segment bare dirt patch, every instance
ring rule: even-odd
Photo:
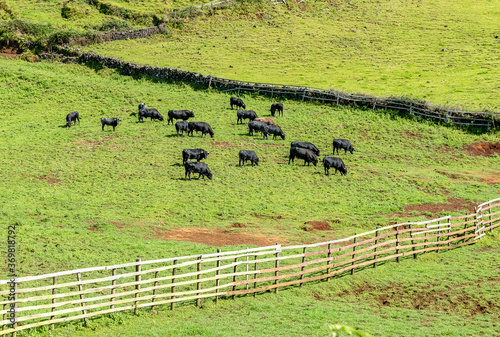
[[[20,49],[16,47],[2,47],[4,48],[0,48],[0,57],[14,59],[18,59],[20,58],[23,51]]]
[[[49,185],[55,184],[60,182],[63,180],[59,179],[58,179],[54,176],[46,175],[42,175],[36,178],[39,180],[46,180]]]
[[[305,222],[303,226],[300,228],[302,229],[309,232],[315,230],[332,230],[332,229],[326,220],[324,221],[311,221]]]
[[[496,154],[500,155],[500,142],[495,143],[479,142],[478,143],[474,143],[469,145],[464,145],[464,150],[475,156],[485,156],[487,157]]]
[[[416,205],[405,205],[403,212],[395,212],[388,214],[384,214],[385,216],[392,217],[392,216],[405,217],[415,216],[408,213],[415,211],[422,213],[427,212],[434,213],[431,215],[427,215],[428,219],[436,216],[434,215],[440,212],[451,212],[463,210],[467,210],[468,212],[473,213],[474,212],[474,208],[477,204],[467,199],[455,198],[448,198],[447,203],[443,203],[433,204],[429,203]]]
[[[151,239],[157,239],[169,241],[175,240],[182,241],[195,242],[217,247],[235,245],[245,245],[268,246],[274,245],[276,242],[280,242],[284,243],[282,239],[258,233],[242,232],[233,232],[230,230],[217,229],[201,228],[179,228],[170,230],[166,230],[158,228],[152,228],[154,233]]]
[[[214,147],[227,148],[236,148],[236,145],[233,144],[228,142],[215,142],[210,146]]]
[[[471,317],[480,314],[491,314],[500,312],[500,304],[494,302],[490,299],[484,298],[479,294],[474,294],[473,290],[479,286],[484,287],[488,286],[483,283],[489,283],[493,284],[500,281],[500,279],[489,279],[471,284],[464,284],[452,287],[448,286],[443,290],[432,289],[433,285],[411,289],[407,289],[398,284],[391,284],[386,287],[381,288],[366,284],[358,288],[346,290],[338,294],[333,295],[333,297],[340,297],[355,296],[367,304],[381,308],[385,306],[421,310],[436,310],[455,313],[458,312],[467,312]],[[467,288],[471,290],[466,291]]]

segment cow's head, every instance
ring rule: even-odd
[[[202,157],[206,159],[207,159],[209,152],[204,150],[202,152]]]
[[[158,119],[159,121],[163,121],[164,119],[162,115],[160,113]]]
[[[209,171],[206,175],[211,181],[212,179],[212,173]]]
[[[192,111],[190,111],[186,114],[190,117],[195,117],[194,112]]]
[[[146,108],[146,104],[141,102],[140,104],[139,102],[139,110],[147,109]]]

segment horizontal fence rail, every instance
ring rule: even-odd
[[[123,61],[112,57],[108,57],[92,53],[83,53],[73,49],[68,53],[74,56],[65,56],[53,53],[41,53],[40,58],[45,59],[58,59],[66,63],[81,63],[89,65],[98,65],[103,67],[120,69],[122,75],[135,76],[149,76],[158,79],[194,84],[205,87],[215,88],[223,92],[234,92],[238,95],[242,92],[256,93],[256,94],[304,101],[308,100],[341,105],[366,107],[372,109],[386,109],[396,111],[411,116],[459,126],[464,125],[487,128],[496,127],[500,116],[500,112],[488,112],[484,111],[468,112],[455,110],[434,106],[428,103],[399,98],[389,98],[366,96],[352,94],[304,86],[285,85],[248,82],[225,79],[169,67],[163,67],[145,66]]]
[[[11,334],[15,336],[18,331],[50,325],[52,330],[57,323],[86,319],[99,315],[132,310],[137,314],[140,308],[155,307],[169,305],[173,311],[176,303],[201,307],[203,300],[225,298],[276,291],[283,288],[355,273],[367,268],[375,268],[383,263],[398,262],[404,258],[416,258],[420,254],[451,249],[475,243],[494,228],[500,225],[500,197],[477,206],[473,214],[455,217],[448,216],[423,222],[409,222],[387,226],[341,239],[306,245],[284,246],[278,245],[235,251],[177,257],[148,261],[139,261],[117,265],[81,269],[36,276],[29,276],[0,281],[1,335]]]

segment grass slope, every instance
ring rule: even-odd
[[[500,285],[498,272],[495,268],[499,263],[498,233],[494,233],[477,245],[438,254],[433,253],[422,256],[417,260],[405,260],[396,266],[394,261],[373,269],[369,268],[353,275],[315,284],[307,284],[302,288],[287,289],[276,294],[259,294],[258,299],[251,297],[240,297],[235,300],[222,299],[217,306],[212,300],[204,300],[202,308],[198,309],[193,305],[177,306],[173,312],[166,308],[160,309],[156,315],[146,310],[140,311],[139,317],[131,318],[133,313],[124,313],[91,319],[87,328],[71,323],[51,331],[48,327],[26,336],[88,336],[97,334],[111,336],[283,336],[329,336],[328,324],[342,324],[354,326],[375,336],[496,336],[499,330],[500,310]]]
[[[369,229],[395,221],[424,219],[433,213],[415,211],[398,215],[391,212],[403,211],[405,206],[426,203],[446,203],[449,198],[464,199],[463,209],[454,214],[464,214],[470,211],[467,200],[475,204],[498,197],[499,156],[473,157],[461,148],[476,141],[498,141],[497,132],[474,135],[461,130],[405,119],[392,114],[316,104],[285,101],[284,117],[275,119],[285,132],[286,140],[262,140],[260,135],[249,136],[247,125],[236,125],[236,110],[229,109],[229,95],[197,89],[182,85],[155,83],[123,77],[108,69],[94,70],[77,65],[37,64],[4,60],[0,74],[0,89],[6,102],[15,102],[5,106],[0,116],[0,131],[4,140],[0,145],[2,200],[0,218],[3,224],[19,223],[22,242],[20,271],[24,274],[39,274],[54,271],[126,262],[139,257],[144,260],[177,255],[189,255],[207,248],[196,244],[157,240],[154,235],[181,227],[206,228],[273,237],[281,243],[317,242]],[[348,168],[347,178],[338,175],[325,176],[322,167],[303,166],[301,159],[288,166],[289,141],[311,141],[321,149],[323,155],[331,155],[331,142],[334,137],[351,139],[356,150],[354,155],[341,155]],[[169,109],[192,109],[196,120],[210,122],[215,132],[215,138],[176,137],[174,127],[163,122],[137,122],[137,105],[141,101],[159,110],[165,117]],[[185,148],[206,148],[210,153],[207,162],[214,175],[213,180],[185,181],[180,152]],[[259,167],[238,167],[239,149],[255,150],[261,159]],[[268,116],[271,100],[244,95],[244,101],[261,116]],[[304,222],[330,220],[334,231],[304,232]],[[109,127],[103,132],[99,121],[100,117],[120,117],[122,121],[114,134]],[[82,118],[81,125],[65,128],[65,114],[78,109]],[[246,228],[229,228],[236,223],[245,224]]]
[[[309,1],[299,4],[290,1],[288,7],[274,6],[267,2],[246,2],[227,9],[186,21],[181,29],[171,29],[169,37],[161,36],[146,40],[121,41],[91,46],[89,50],[137,63],[173,67],[236,80],[299,85],[366,93],[383,96],[396,95],[408,95],[426,99],[433,103],[464,109],[500,109],[498,98],[500,71],[498,67],[500,39],[494,39],[500,32],[491,22],[498,22],[499,0],[472,2],[462,0],[453,2],[442,0],[430,2],[393,0],[371,1],[354,1]]]

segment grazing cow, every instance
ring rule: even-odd
[[[177,133],[177,137],[179,137],[179,132],[180,130],[182,134],[184,131],[188,132],[188,122],[184,121],[179,121],[177,122],[176,122],[175,126]]]
[[[109,125],[113,127],[113,131],[115,131],[115,127],[118,125],[121,120],[117,118],[101,118],[102,127],[102,131],[104,131],[104,127],[105,125]]]
[[[194,112],[189,110],[172,110],[168,111],[168,116],[167,125],[169,125],[171,121],[173,125],[173,119],[181,119],[185,121],[190,118],[195,117]]]
[[[274,118],[275,114],[275,112],[278,111],[278,116],[279,116],[281,112],[281,116],[283,116],[283,104],[281,103],[273,103],[271,106],[271,114]]]
[[[66,121],[67,127],[71,127],[73,121],[76,126],[76,120],[78,120],[78,124],[80,124],[80,120],[79,113],[76,111],[74,111],[70,113],[66,116]]]
[[[308,149],[314,152],[316,156],[320,156],[320,152],[318,148],[313,144],[309,142],[303,142],[295,141],[291,143],[291,147],[296,147]]]
[[[240,121],[242,125],[243,123],[243,119],[250,119],[251,121],[258,117],[254,110],[238,110],[237,113],[237,125]]]
[[[335,170],[335,174],[337,173],[337,169],[341,174],[342,175],[347,175],[347,169],[345,166],[344,162],[340,158],[336,157],[324,157],[323,160],[323,164],[325,171],[325,175],[329,175],[329,168],[334,168]]]
[[[252,166],[260,164],[259,163],[259,159],[254,151],[246,150],[240,150],[239,153],[239,166],[243,165],[241,164],[245,165],[245,161],[251,161],[252,165]]]
[[[236,105],[236,107],[241,107],[242,109],[246,109],[246,106],[243,101],[239,98],[235,97],[231,97],[230,100],[231,109],[233,109],[233,105]]]
[[[183,163],[184,165],[188,160],[189,159],[196,159],[198,162],[203,159],[207,159],[209,152],[202,149],[185,149],[182,151]]]
[[[192,137],[193,135],[193,131],[199,132],[198,131],[202,132],[201,138],[202,137],[206,134],[210,134],[210,135],[213,139],[214,133],[212,129],[208,123],[204,122],[188,122],[188,136],[190,133]]]
[[[254,121],[258,121],[263,122],[269,125],[275,125],[274,121],[270,118],[255,118]]]
[[[344,149],[345,151],[344,155],[345,154],[346,154],[348,150],[352,155],[354,150],[349,140],[343,139],[333,139],[333,153],[335,156],[335,150],[337,150],[337,154],[339,153],[339,149]]]
[[[253,134],[254,131],[263,132],[264,134],[263,130],[266,130],[268,126],[266,123],[257,121],[251,121],[248,123],[249,131],[249,135],[253,135]],[[266,133],[266,137],[267,139],[267,135]]]
[[[316,166],[318,161],[315,155],[311,150],[296,147],[290,148],[289,163],[290,165],[290,161],[294,162],[295,157],[302,159],[304,159],[304,166],[307,162],[308,166],[312,162],[314,166]]]
[[[139,106],[138,117],[139,115],[139,122],[142,122],[144,117],[147,118],[151,118],[151,120],[156,119],[154,120],[158,119],[160,121],[164,120],[162,115],[155,109],[147,109],[145,103],[140,103]]]
[[[189,176],[189,180],[191,180],[191,176],[190,178],[191,173],[200,173],[198,178],[199,180],[201,176],[204,179],[205,176],[212,180],[212,174],[210,170],[209,169],[207,164],[203,162],[196,162],[188,161],[184,164],[185,168],[185,178],[186,180]]]
[[[285,139],[285,135],[279,126],[273,125],[268,125],[267,130],[266,130],[268,133],[273,135],[273,139],[276,139],[277,136],[280,136],[284,141]]]

